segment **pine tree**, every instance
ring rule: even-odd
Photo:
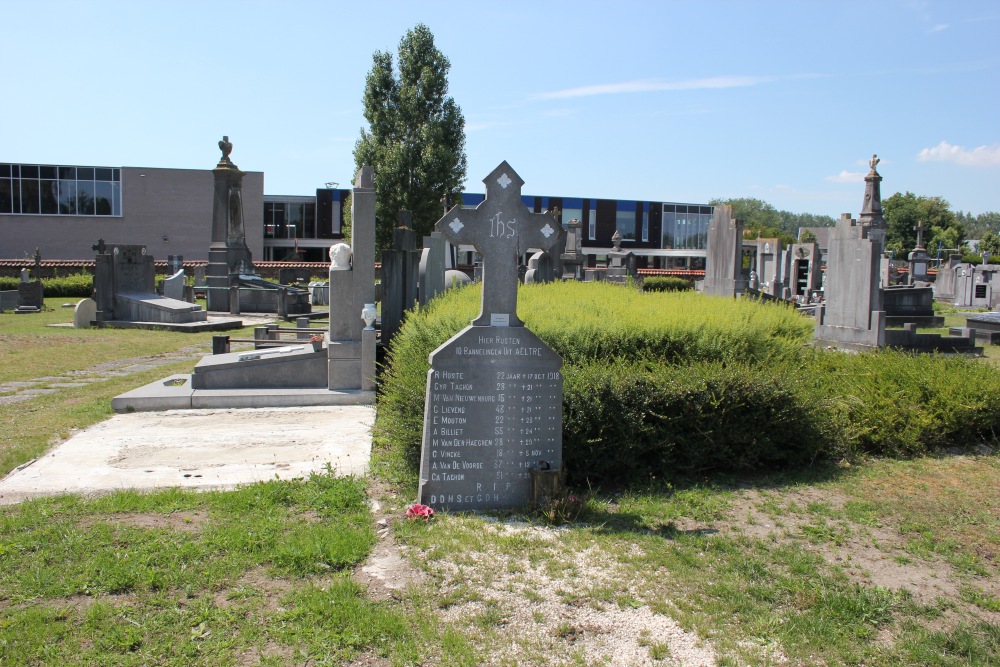
[[[460,108],[447,93],[450,62],[435,46],[433,35],[425,25],[419,24],[401,39],[398,49],[398,70],[394,70],[393,57],[389,52],[376,52],[373,56],[373,66],[367,77],[364,98],[364,115],[370,127],[362,130],[354,150],[356,168],[366,165],[374,166],[376,195],[376,244],[379,251],[389,247],[400,209],[412,210],[415,230],[422,236],[430,233],[433,224],[442,214],[442,198],[456,196],[463,189],[467,163],[465,152],[464,119]]]

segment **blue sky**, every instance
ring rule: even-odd
[[[219,157],[216,142],[226,133],[235,145],[232,158],[242,169],[264,171],[266,194],[309,194],[329,180],[348,186],[354,169],[351,151],[363,124],[361,95],[374,50],[395,51],[402,35],[420,21],[430,26],[438,47],[451,61],[450,92],[465,114],[468,163],[467,192],[482,191],[481,179],[502,160],[510,162],[531,194],[701,202],[714,197],[758,197],[786,210],[835,216],[860,209],[867,161],[878,152],[885,198],[897,190],[945,197],[956,211],[1000,211],[1000,6],[998,2],[889,0],[805,2],[731,1],[507,2],[362,1],[348,2],[99,1],[4,0],[0,44],[5,94],[0,109],[0,162],[191,168],[211,168]]]

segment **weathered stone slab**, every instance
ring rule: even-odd
[[[418,501],[437,509],[456,511],[487,510],[523,507],[529,502],[531,469],[561,469],[562,405],[561,358],[528,329],[469,326],[432,353],[428,375]]]

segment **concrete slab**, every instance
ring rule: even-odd
[[[193,389],[190,375],[179,374],[170,376],[112,398],[112,409],[119,413],[134,412],[213,408],[262,408],[363,405],[375,406],[375,391],[329,390],[324,387],[317,388],[269,389]]]
[[[328,463],[338,474],[365,474],[370,458],[374,405],[261,409],[188,410],[117,415],[70,438],[42,457],[19,468],[0,481],[0,504],[11,504],[35,497],[71,493],[90,495],[125,489],[147,490],[164,487],[223,489],[276,478],[297,478],[324,471]]]

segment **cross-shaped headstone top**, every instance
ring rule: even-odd
[[[920,220],[914,229],[917,233],[917,238],[916,249],[921,250],[925,249],[923,241],[923,233],[926,229],[926,225],[923,220]]]
[[[102,255],[105,254],[105,249],[106,251],[107,246],[103,238],[100,238],[96,244],[92,246],[92,250],[96,251],[97,253]]]
[[[524,182],[505,160],[485,178],[486,193],[484,201],[474,209],[451,208],[434,226],[452,243],[472,245],[483,258],[483,289],[480,315],[472,322],[473,326],[515,327],[524,325],[516,313],[518,278],[518,258],[532,248],[549,251],[558,239],[558,231],[551,215],[530,212],[521,199],[521,189]]]

